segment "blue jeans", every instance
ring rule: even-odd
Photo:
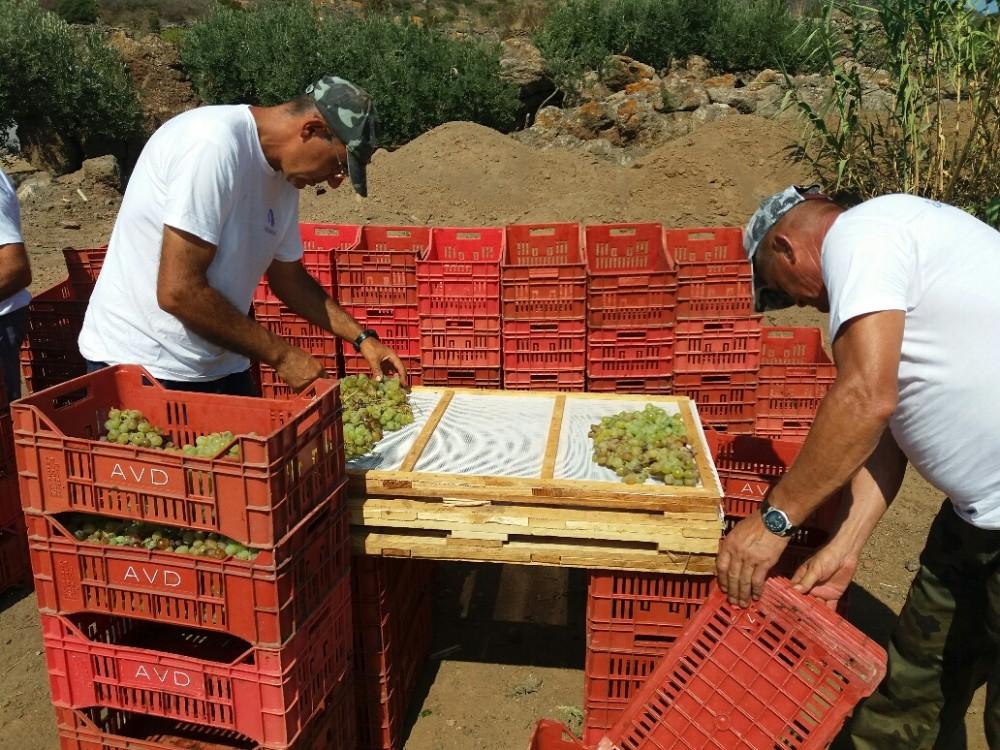
[[[25,335],[27,315],[27,308],[25,307],[0,316],[0,365],[2,369],[3,384],[6,390],[8,400],[13,401],[21,396],[21,375],[19,359],[20,348]]]
[[[249,369],[238,373],[234,373],[215,380],[207,381],[185,381],[157,380],[163,387],[170,390],[240,396],[258,397],[260,393]],[[109,366],[106,363],[87,361],[87,372],[91,373]]]

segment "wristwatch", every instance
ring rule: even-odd
[[[378,340],[380,340],[376,331],[369,329],[365,329],[353,340],[352,344],[356,352],[360,353],[362,344],[366,339],[371,338]]]
[[[771,532],[782,537],[789,537],[797,531],[797,527],[794,526],[785,512],[777,508],[771,506],[769,502],[765,499],[761,506],[761,513],[764,526]]]

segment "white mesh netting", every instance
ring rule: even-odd
[[[347,462],[347,467],[351,470],[363,471],[368,470],[398,470],[442,396],[442,392],[435,390],[415,390],[410,395],[409,399],[414,415],[414,422],[397,431],[389,433],[376,445],[372,452]]]

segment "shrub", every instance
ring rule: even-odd
[[[97,0],[58,0],[55,7],[56,13],[62,18],[69,23],[76,24],[92,24],[96,22],[98,14],[98,4]]]
[[[724,70],[747,70],[779,67],[789,71],[798,71],[809,67],[809,58],[813,48],[808,44],[815,27],[813,23],[792,17],[788,11],[787,0],[721,0],[720,9],[715,22],[709,32],[706,45],[707,57]]]
[[[76,29],[54,14],[40,8],[35,0],[0,0],[0,58],[5,62],[0,68],[0,139],[4,139],[7,128],[16,123],[22,136],[54,131],[66,140],[82,145],[92,142],[126,140],[141,132],[142,112],[132,79],[119,54],[94,29]],[[6,150],[10,144],[0,140],[0,150]]]
[[[834,79],[828,100],[819,108],[793,96],[807,126],[792,155],[811,166],[817,178],[831,190],[853,193],[862,199],[893,192],[906,192],[951,203],[971,211],[997,226],[1000,218],[1000,21],[987,21],[961,3],[944,0],[884,0],[875,16],[857,4],[829,1],[820,38],[822,70]],[[862,103],[872,88],[854,59],[871,59],[888,72],[893,85],[885,112],[863,111]],[[832,22],[835,11],[847,15],[847,37]]]
[[[192,27],[182,45],[182,59],[201,98],[212,103],[246,102],[272,105],[292,98],[325,71],[334,73],[365,87],[374,98],[381,119],[380,144],[396,146],[440,124],[453,120],[468,120],[499,129],[512,128],[519,103],[515,88],[500,81],[500,45],[453,39],[438,32],[383,16],[315,10],[309,0],[264,0],[245,12],[219,7],[208,18]]]

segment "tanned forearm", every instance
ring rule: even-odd
[[[290,349],[284,340],[247,317],[245,313],[238,310],[220,293],[208,284],[206,273],[216,248],[191,235],[166,226],[157,287],[157,301],[162,309],[180,320],[185,326],[214,344],[277,368]]]
[[[301,264],[275,261],[268,272],[268,281],[274,294],[293,312],[314,324],[348,341],[354,341],[363,329],[358,322],[343,310],[323,289]]]
[[[24,243],[13,243],[0,246],[0,299],[6,299],[11,296],[30,286],[32,282],[32,275]]]

